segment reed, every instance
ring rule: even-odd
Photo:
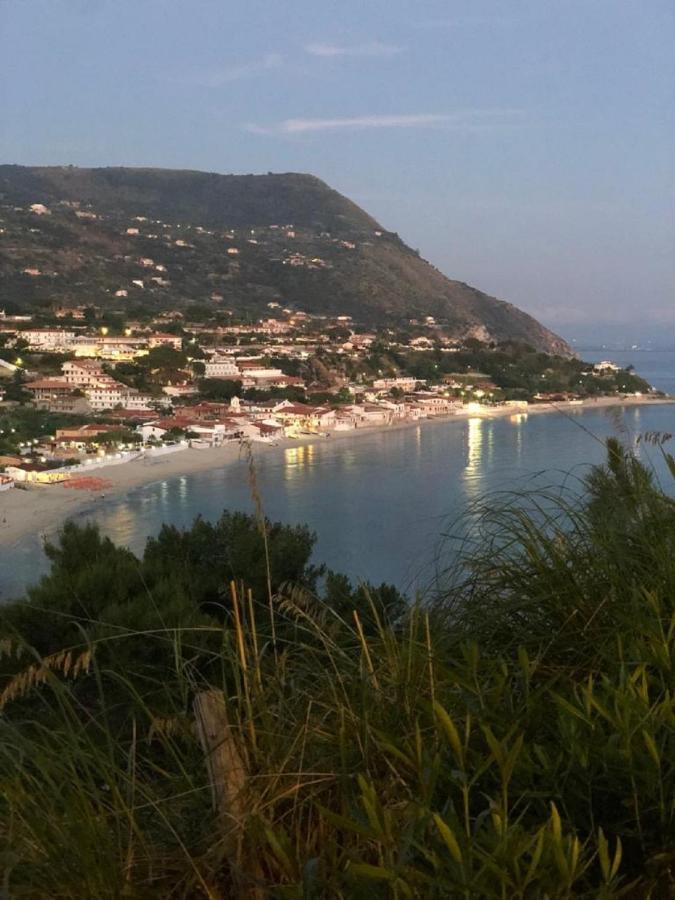
[[[80,621],[72,644],[37,660],[15,614],[3,619],[5,711],[0,723],[0,847],[6,896],[42,897],[525,898],[672,897],[675,854],[675,709],[673,704],[675,632],[675,505],[630,455],[610,444],[607,466],[593,473],[580,496],[527,496],[481,511],[449,595],[415,602],[400,616],[387,617],[373,596],[344,616],[305,589],[287,585],[272,597],[255,598],[240,583],[227,584],[228,615],[138,630]],[[132,664],[121,649],[131,644],[147,663]],[[612,521],[602,516],[602,502],[612,502]]]

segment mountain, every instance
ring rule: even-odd
[[[80,303],[117,308],[124,302],[134,313],[203,304],[240,314],[261,315],[272,301],[318,314],[349,315],[363,324],[398,324],[431,316],[452,335],[487,340],[523,340],[547,352],[570,353],[566,343],[527,314],[464,283],[449,279],[355,204],[313,176],[301,174],[227,175],[189,171],[120,168],[30,167],[0,165],[0,212],[4,253],[0,261],[0,305],[21,309]],[[127,291],[123,302],[114,294]]]

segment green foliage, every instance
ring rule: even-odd
[[[48,436],[54,434],[57,429],[80,425],[92,421],[83,416],[72,414],[51,413],[30,407],[15,407],[0,410],[0,454],[12,454],[17,452],[20,443],[25,443],[36,439],[42,441]]]
[[[230,401],[234,396],[241,397],[243,392],[242,386],[242,382],[238,380],[222,379],[202,379],[199,383],[199,388],[200,396],[206,400],[221,401]]]
[[[208,607],[216,614],[231,581],[245,581],[257,598],[264,598],[268,590],[268,560],[272,591],[277,592],[282,584],[289,582],[311,589],[315,587],[318,572],[309,563],[316,537],[305,527],[266,522],[264,534],[255,518],[243,513],[224,513],[215,525],[198,518],[190,530],[182,531],[173,526],[164,525],[157,537],[148,541],[143,559],[143,573],[153,583],[158,579],[168,579],[181,587],[199,607]]]
[[[355,587],[331,572],[322,584],[308,565],[313,539],[306,531],[269,525],[250,519],[227,513],[216,526],[198,521],[189,533],[166,528],[140,561],[90,528],[66,527],[58,546],[50,548],[53,570],[28,599],[1,611],[3,717],[0,723],[0,848],[11,896],[446,898],[672,897],[675,827],[675,750],[674,669],[675,505],[630,454],[611,442],[607,465],[594,471],[576,498],[539,494],[475,510],[475,535],[443,596],[407,607],[391,588]],[[199,710],[205,697],[219,698],[221,713],[210,733],[216,747],[206,754]],[[257,582],[255,595],[234,583],[251,572]],[[274,585],[268,598],[266,556]]]
[[[507,399],[529,399],[538,393],[554,393],[567,392],[587,397],[616,393],[650,392],[649,384],[628,370],[600,375],[594,372],[592,366],[578,359],[539,352],[527,344],[511,341],[495,346],[488,346],[477,341],[466,341],[459,352],[447,353],[439,349],[427,351],[397,352],[389,350],[371,363],[370,368],[400,372],[433,382],[438,381],[445,375],[456,374],[460,383],[464,378],[475,381],[488,379],[496,385]]]
[[[120,444],[136,444],[142,441],[141,436],[137,433],[128,428],[120,427],[118,428],[113,428],[109,431],[101,433],[90,439],[92,443],[100,444],[110,446],[116,446]]]

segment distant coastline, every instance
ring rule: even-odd
[[[58,484],[33,486],[28,490],[14,489],[0,493],[0,547],[10,547],[29,534],[51,535],[71,516],[82,514],[124,494],[130,490],[164,480],[205,471],[232,464],[243,456],[240,443],[232,442],[220,447],[203,449],[187,448],[159,458],[137,460],[121,465],[102,467],[95,474],[106,481],[106,487],[100,492],[81,492],[69,490]],[[350,430],[331,433],[329,438],[307,435],[297,439],[283,438],[275,444],[254,443],[254,455],[328,439],[333,443],[364,434],[428,426],[436,422],[460,421],[472,418],[498,418],[549,414],[572,415],[581,411],[667,404],[675,404],[675,398],[633,398],[600,397],[596,399],[532,405],[522,409],[510,407],[483,407],[479,410],[462,410],[451,415],[403,421],[388,425],[365,426]]]

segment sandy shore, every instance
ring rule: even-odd
[[[242,451],[238,444],[229,444],[223,447],[199,450],[188,448],[165,455],[97,469],[92,474],[108,482],[103,494],[69,489],[57,484],[34,486],[26,490],[16,488],[0,493],[0,546],[10,546],[26,535],[51,532],[71,516],[109,500],[139,486],[182,475],[195,473],[231,464],[241,457]],[[487,418],[509,417],[520,413],[529,415],[553,414],[568,415],[583,410],[654,405],[662,403],[675,403],[675,399],[613,398],[606,397],[575,403],[539,404],[522,410],[500,407],[475,411],[463,411],[452,415],[414,421],[407,420],[388,426],[374,426],[332,433],[329,440],[335,442],[381,431],[390,431],[476,417]],[[258,443],[253,445],[254,455],[276,452],[281,448],[327,439],[308,436],[298,440],[284,439],[273,445]]]

